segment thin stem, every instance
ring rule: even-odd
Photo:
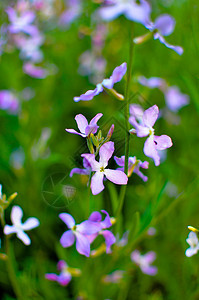
[[[133,58],[133,45],[134,47],[133,38],[133,27],[131,27],[130,38],[129,57],[129,63],[127,69],[127,78],[125,92],[124,100],[125,102],[125,162],[124,171],[127,175],[128,173],[128,168],[129,148],[129,144],[130,136],[129,129],[130,131],[129,116],[129,100],[130,100],[129,96],[131,79],[132,70]],[[121,188],[118,208],[116,213],[116,217],[118,217],[123,208],[124,200],[126,192],[126,185],[125,185],[121,187]]]

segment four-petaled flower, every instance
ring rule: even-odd
[[[52,281],[57,281],[60,285],[65,286],[67,286],[71,280],[72,276],[72,274],[76,276],[79,276],[81,273],[82,272],[78,269],[70,268],[64,260],[60,260],[57,265],[57,268],[59,272],[60,270],[60,274],[58,275],[54,273],[49,273],[45,274],[45,278]]]
[[[145,142],[144,147],[144,154],[149,157],[153,159],[156,166],[160,165],[160,157],[157,150],[163,150],[168,148],[172,146],[172,141],[170,137],[166,135],[156,136],[154,133],[153,125],[154,125],[158,117],[159,111],[157,105],[155,105],[144,111],[142,118],[140,123],[137,122],[136,117],[132,115],[129,120],[129,122],[133,125],[136,130],[136,133],[138,137],[144,137],[149,136]],[[135,131],[133,128],[132,132],[134,133]]]
[[[149,23],[144,26],[149,29],[152,33],[153,32],[154,39],[159,39],[160,42],[166,46],[166,47],[171,49],[178,53],[180,56],[183,52],[183,48],[179,46],[175,46],[171,45],[165,41],[164,36],[168,36],[169,35],[173,32],[175,25],[175,19],[169,15],[167,14],[163,14],[156,19],[154,23],[152,22]]]
[[[97,131],[99,127],[97,124],[98,120],[104,115],[102,113],[98,113],[90,122],[89,125],[87,119],[81,114],[76,115],[75,118],[77,125],[80,131],[80,133],[73,129],[65,129],[66,131],[70,133],[77,134],[83,137],[88,137],[91,133],[95,134]]]
[[[151,251],[145,254],[146,255],[142,255],[141,256],[140,251],[136,250],[131,253],[131,260],[137,264],[140,268],[142,272],[148,275],[149,275],[153,276],[157,274],[157,267],[155,266],[151,266],[151,265],[156,258],[156,253],[153,251]]]
[[[115,83],[119,82],[122,79],[126,72],[127,68],[127,64],[124,62],[119,66],[115,68],[110,78],[106,79],[103,80],[102,83],[97,84],[96,88],[93,90],[89,90],[84,94],[83,94],[78,97],[74,97],[74,101],[77,102],[81,100],[88,101],[93,99],[93,97],[97,95],[103,91],[103,87],[107,88],[108,89],[112,89]]]
[[[139,160],[137,160],[136,156],[132,157],[129,157],[128,160],[128,177],[130,177],[132,173],[136,173],[145,183],[148,179],[148,177],[143,174],[140,170],[140,167],[146,169],[148,169],[149,163],[146,161],[143,162]],[[120,170],[124,172],[125,160],[125,156],[121,156],[121,158],[114,156],[114,158],[116,162],[121,168],[118,168],[118,170]]]
[[[109,180],[116,184],[124,185],[127,184],[128,179],[127,175],[123,172],[119,170],[116,170],[106,169],[109,160],[112,156],[114,151],[114,143],[110,141],[100,147],[99,154],[99,161],[98,163],[95,159],[95,155],[93,154],[82,154],[82,157],[86,158],[87,160],[90,164],[93,172],[95,172],[91,179],[91,190],[93,194],[94,195],[98,194],[104,189],[103,180],[105,175],[108,180]]]
[[[4,234],[9,235],[7,234],[16,233],[17,237],[26,245],[30,245],[31,243],[31,241],[29,237],[24,231],[27,231],[32,229],[36,227],[40,224],[38,219],[33,217],[26,219],[28,220],[24,223],[21,222],[22,216],[23,216],[23,212],[21,208],[18,206],[13,206],[11,213],[11,219],[13,224],[12,226],[8,225],[5,225],[4,228]]]
[[[110,253],[111,251],[110,249],[112,245],[116,242],[116,238],[115,237],[111,231],[107,230],[107,228],[109,228],[112,226],[111,219],[109,215],[105,210],[101,210],[102,213],[106,214],[106,216],[104,220],[102,222],[102,217],[100,213],[96,211],[91,214],[88,220],[95,222],[101,226],[101,230],[98,233],[88,236],[91,244],[98,235],[102,235],[104,237],[106,245],[106,253]]]
[[[99,232],[101,228],[100,224],[95,223],[97,222],[92,222],[88,220],[85,221],[80,224],[76,225],[74,219],[70,214],[66,213],[63,213],[59,214],[60,219],[66,224],[69,229],[70,230],[65,231],[61,237],[60,242],[61,244],[64,248],[69,247],[74,243],[76,237],[76,248],[79,253],[88,257],[89,257],[90,253],[90,242],[87,236]]]
[[[190,257],[196,254],[199,250],[199,242],[198,237],[196,233],[191,231],[189,234],[187,240],[186,238],[186,242],[191,246],[185,251],[185,255],[188,257]]]

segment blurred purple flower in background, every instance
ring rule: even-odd
[[[90,256],[90,242],[87,236],[99,232],[101,228],[100,224],[87,220],[77,225],[76,226],[74,218],[69,214],[67,213],[62,213],[60,214],[59,215],[60,219],[66,224],[69,229],[70,230],[65,231],[61,237],[60,242],[61,244],[64,248],[72,246],[76,238],[76,248],[79,253],[88,257]]]
[[[98,163],[95,159],[95,155],[93,154],[82,154],[82,157],[86,158],[90,164],[93,172],[95,172],[91,179],[91,190],[93,194],[94,195],[98,194],[104,189],[103,180],[105,175],[108,180],[109,180],[116,184],[123,185],[127,184],[128,180],[128,178],[125,173],[119,170],[116,170],[106,169],[109,160],[112,156],[114,151],[114,143],[110,141],[101,146],[100,150],[99,151],[99,161]]]
[[[178,112],[178,110],[184,106],[188,105],[190,101],[190,99],[188,95],[181,93],[181,92],[177,86],[172,86],[167,88],[164,94],[165,95],[165,99],[167,106],[170,110],[174,112]]]
[[[89,162],[88,162],[86,158],[83,158],[83,163],[84,169],[78,168],[73,168],[71,171],[69,176],[72,177],[73,175],[73,174],[88,175],[91,173],[91,166]]]
[[[172,146],[172,141],[170,137],[166,135],[156,136],[154,135],[154,131],[153,126],[158,118],[159,110],[156,104],[148,109],[144,111],[141,122],[139,124],[136,119],[136,118],[137,117],[132,115],[130,119],[129,120],[136,130],[136,133],[138,137],[144,137],[149,136],[145,142],[144,147],[144,154],[149,157],[153,159],[156,166],[160,165],[160,157],[157,150],[163,150],[168,148]],[[135,133],[134,129],[129,132]]]
[[[90,121],[89,125],[87,119],[81,114],[76,115],[75,118],[77,125],[80,131],[80,133],[73,129],[65,129],[67,132],[79,135],[83,137],[88,137],[91,133],[95,134],[97,131],[99,127],[97,124],[98,120],[104,115],[102,113],[99,113]]]
[[[127,68],[127,64],[125,62],[119,66],[115,68],[112,74],[109,79],[104,79],[102,82],[102,83],[97,84],[96,88],[94,90],[90,90],[83,94],[78,97],[74,97],[74,101],[77,102],[81,100],[86,101],[92,100],[94,97],[103,91],[103,86],[108,89],[112,89],[115,83],[119,82],[122,79],[126,72]]]
[[[156,253],[152,251],[149,252],[144,255],[142,255],[141,256],[140,251],[136,250],[131,253],[131,260],[137,264],[135,265],[138,265],[143,273],[153,276],[157,274],[157,267],[155,266],[151,266],[151,265],[156,258]]]
[[[185,255],[188,257],[190,257],[196,254],[199,250],[199,242],[198,237],[196,233],[191,231],[189,234],[187,240],[186,238],[186,242],[191,246],[185,251]]]
[[[106,245],[106,253],[110,253],[111,251],[110,249],[112,245],[116,242],[116,239],[112,232],[106,229],[111,227],[112,226],[111,219],[109,215],[106,210],[101,210],[102,213],[106,214],[106,216],[104,220],[102,222],[102,217],[100,213],[96,211],[94,212],[90,215],[88,220],[95,222],[101,226],[101,230],[99,232],[92,235],[88,236],[90,243],[92,243],[98,235],[102,235],[104,237]]]
[[[150,19],[151,8],[149,3],[148,2],[144,0],[140,0],[140,1],[139,5],[135,0],[114,0],[110,1],[104,1],[104,6],[101,7],[98,11],[99,14],[102,19],[106,21],[111,21],[120,16],[120,15],[124,15],[127,19],[140,23],[144,24],[144,25],[148,23]]]
[[[0,109],[7,110],[11,113],[16,113],[18,111],[19,107],[19,101],[18,99],[11,91],[7,90],[1,90],[0,93]]]
[[[24,62],[23,69],[24,73],[34,78],[41,79],[46,78],[48,74],[48,71],[45,69],[41,67],[37,66],[30,62],[26,62],[25,64]]]
[[[154,23],[152,22],[150,22],[144,26],[148,29],[153,33],[154,39],[159,39],[160,42],[166,46],[166,47],[171,49],[178,53],[180,56],[183,52],[183,48],[179,46],[175,46],[171,45],[165,41],[164,36],[168,36],[169,35],[174,31],[175,23],[175,19],[169,15],[168,14],[165,14],[161,15],[157,18],[156,19]]]
[[[125,273],[125,271],[121,270],[117,270],[113,272],[105,276],[104,275],[103,282],[108,283],[116,283],[114,284],[120,283]]]
[[[145,183],[148,179],[148,177],[143,174],[140,170],[140,168],[148,169],[149,163],[146,161],[143,162],[139,160],[137,160],[136,156],[132,157],[129,157],[128,160],[128,177],[130,177],[132,173],[136,173]],[[124,172],[125,160],[125,156],[121,156],[121,158],[114,156],[114,158],[116,162],[121,168],[116,169],[119,170],[120,170]]]
[[[68,28],[70,25],[72,23],[81,15],[82,11],[82,4],[80,0],[66,0],[67,9],[62,13],[59,20],[59,24],[60,26]]]
[[[57,265],[57,268],[59,272],[60,270],[60,274],[58,275],[54,273],[49,273],[45,274],[45,278],[52,281],[57,281],[60,285],[65,286],[70,282],[72,277],[69,271],[68,270],[68,266],[65,261],[61,260],[60,260]]]
[[[27,231],[39,226],[39,224],[40,224],[38,219],[33,217],[26,219],[28,220],[24,223],[22,223],[23,212],[20,206],[14,206],[12,207],[11,216],[11,220],[13,224],[12,226],[10,225],[5,225],[4,228],[4,234],[8,235],[14,233],[16,233],[17,237],[26,245],[30,245],[31,243],[31,241],[29,237],[24,231]]]
[[[147,78],[143,76],[139,76],[138,78],[138,82],[144,86],[151,88],[159,88],[161,90],[165,88],[166,86],[167,88],[167,84],[165,80],[161,78],[157,77],[155,77]]]

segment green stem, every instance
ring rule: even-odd
[[[130,131],[129,116],[129,97],[131,78],[132,71],[133,57],[133,45],[134,47],[133,38],[133,27],[131,28],[130,37],[129,57],[129,62],[127,70],[127,78],[125,92],[124,100],[125,102],[125,162],[124,171],[127,175],[128,173],[128,167],[129,149],[129,144],[130,136],[129,129]],[[121,188],[118,208],[116,213],[116,217],[118,217],[123,208],[124,200],[126,192],[126,185],[125,185],[121,187]]]

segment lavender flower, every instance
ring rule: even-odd
[[[189,234],[187,240],[186,238],[186,242],[191,246],[185,251],[185,255],[188,257],[190,257],[196,254],[199,250],[199,242],[197,234],[195,232],[191,231]]]
[[[32,63],[30,62],[28,62],[23,65],[23,69],[24,73],[34,78],[42,79],[46,78],[47,74],[48,76],[48,71],[45,69],[41,67],[36,66]]]
[[[138,82],[144,86],[145,86],[149,88],[159,88],[161,90],[165,88],[166,86],[167,88],[167,84],[165,80],[161,78],[157,77],[155,77],[147,78],[143,76],[139,76],[138,78]]]
[[[106,247],[106,253],[110,253],[111,250],[110,249],[112,245],[116,242],[116,238],[115,237],[111,231],[107,230],[108,227],[109,229],[112,225],[111,219],[109,215],[105,210],[101,210],[102,213],[106,214],[106,216],[104,220],[102,222],[102,217],[100,213],[96,211],[91,214],[88,220],[95,222],[101,226],[101,230],[99,232],[89,236],[88,237],[91,244],[98,235],[102,235],[105,239]]]
[[[137,264],[140,268],[142,272],[148,275],[149,275],[153,276],[157,274],[157,267],[151,265],[156,258],[156,253],[152,251],[149,252],[142,256],[138,250],[136,250],[131,253],[131,260]]]
[[[7,7],[6,12],[8,15],[9,20],[11,23],[8,27],[8,29],[11,34],[15,34],[23,32],[27,34],[32,35],[38,34],[38,30],[36,26],[32,24],[35,19],[36,16],[34,12],[32,11],[25,11],[20,14],[22,15],[17,15],[17,12],[11,7]]]
[[[102,83],[97,84],[96,88],[93,90],[89,90],[84,94],[83,94],[78,97],[74,97],[74,101],[77,102],[81,100],[86,101],[92,100],[94,97],[103,91],[103,87],[107,88],[108,89],[112,89],[115,83],[120,82],[126,72],[127,68],[127,64],[125,63],[124,63],[119,66],[115,68],[110,78],[106,79],[103,80]]]
[[[73,22],[79,17],[82,12],[82,5],[80,0],[67,0],[67,8],[61,15],[59,21],[60,26],[68,28],[72,22]]]
[[[1,90],[0,93],[0,109],[7,110],[12,113],[16,113],[18,111],[19,105],[19,101],[18,99],[11,91],[7,90]]]
[[[105,5],[101,8],[99,10],[99,14],[102,19],[106,21],[111,21],[123,14],[127,19],[140,23],[144,24],[144,25],[148,23],[150,19],[151,8],[148,2],[144,0],[140,0],[140,1],[139,5],[135,0],[114,0],[109,3],[108,4],[105,0]]]
[[[81,114],[76,115],[75,118],[77,125],[80,131],[80,133],[73,129],[65,129],[66,131],[70,133],[77,134],[83,137],[88,137],[91,133],[95,134],[97,131],[99,127],[97,124],[98,120],[104,115],[102,113],[98,113],[90,122],[89,125],[87,119]]]
[[[179,109],[184,106],[188,104],[190,100],[188,95],[181,93],[181,92],[177,86],[172,86],[167,88],[164,94],[165,95],[165,99],[167,106],[170,110],[174,112],[178,112]]]
[[[54,273],[49,273],[45,274],[45,278],[51,281],[55,281],[59,283],[62,286],[67,286],[71,280],[72,278],[72,274],[70,273],[76,274],[74,275],[79,276],[81,273],[82,272],[78,269],[70,268],[64,260],[60,260],[57,265],[57,268],[59,272],[60,270],[60,274],[58,275]]]
[[[130,177],[132,173],[136,173],[145,183],[148,179],[148,177],[143,174],[140,170],[140,167],[146,169],[148,169],[149,163],[146,161],[143,162],[139,160],[137,160],[136,156],[132,157],[129,157],[128,160],[128,177]],[[121,156],[121,158],[114,156],[114,158],[116,162],[121,168],[118,168],[118,170],[120,170],[124,172],[125,160],[125,156]]]
[[[128,178],[125,173],[119,170],[116,170],[106,169],[109,160],[112,156],[114,151],[114,143],[110,141],[101,146],[101,147],[99,151],[99,161],[98,163],[95,159],[95,155],[93,154],[82,154],[82,157],[86,158],[87,160],[90,164],[93,172],[95,172],[96,173],[92,176],[91,183],[91,190],[93,194],[94,195],[98,194],[104,189],[103,180],[105,175],[108,180],[109,180],[116,184],[127,184]]]
[[[148,109],[144,111],[142,118],[141,123],[137,123],[136,117],[132,116],[129,120],[131,124],[135,127],[137,136],[140,137],[144,137],[149,136],[145,142],[144,147],[144,154],[149,157],[153,159],[156,166],[160,165],[160,157],[157,150],[163,150],[168,148],[172,146],[172,141],[170,137],[166,135],[156,136],[154,135],[154,131],[153,126],[158,118],[159,110],[156,104]],[[134,133],[135,131],[133,128],[132,132]]]
[[[156,19],[154,23],[152,22],[148,23],[145,27],[149,29],[153,34],[155,40],[157,39],[168,48],[172,49],[180,55],[183,53],[183,48],[179,46],[175,46],[171,45],[165,41],[164,36],[168,36],[169,35],[173,32],[175,25],[175,19],[169,15],[167,14],[163,14]]]
[[[59,216],[62,221],[66,224],[69,229],[61,236],[60,242],[61,244],[64,248],[69,247],[74,243],[76,237],[76,248],[79,253],[88,257],[89,257],[90,253],[90,242],[87,236],[99,232],[101,228],[100,224],[87,220],[81,223],[82,224],[75,225],[75,221],[71,215],[67,213],[61,213]]]
[[[119,270],[117,270],[113,272],[112,273],[107,275],[103,278],[103,282],[108,283],[113,283],[117,284],[120,283],[124,275],[125,271]]]
[[[24,223],[22,223],[21,218],[22,220],[23,213],[22,209],[18,206],[13,206],[11,213],[11,218],[13,225],[11,226],[9,225],[5,225],[4,228],[4,234],[8,235],[12,233],[16,233],[17,237],[26,245],[30,245],[31,243],[31,241],[29,237],[24,231],[27,231],[39,226],[39,221],[37,218],[31,217],[33,218],[28,218],[26,222]]]

